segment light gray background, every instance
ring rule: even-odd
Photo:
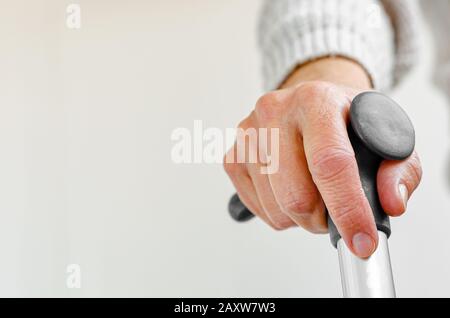
[[[243,296],[254,297],[341,296],[340,281],[336,253],[326,236],[314,236],[299,229],[275,233],[258,221],[238,226],[227,217],[226,203],[233,190],[220,165],[174,165],[170,159],[172,129],[179,127],[191,128],[195,119],[202,119],[208,127],[232,127],[249,112],[262,92],[254,34],[259,0],[163,0],[140,1],[80,0],[82,8],[82,30],[75,31],[65,28],[65,10],[70,1],[1,0],[0,24],[0,296]],[[423,53],[419,66],[394,95],[412,117],[417,130],[417,147],[421,154],[425,173],[422,185],[411,202],[407,216],[393,221],[394,233],[390,242],[398,296],[450,296],[450,198],[445,173],[449,152],[448,108],[442,95],[429,82],[433,54],[428,30],[423,28]],[[82,289],[66,289],[66,265],[78,263],[82,270]]]

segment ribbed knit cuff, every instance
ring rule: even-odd
[[[270,90],[278,88],[290,73],[298,66],[306,62],[319,58],[329,56],[342,56],[354,60],[363,66],[371,77],[374,87],[378,90],[386,90],[392,86],[393,78],[393,70],[395,58],[394,33],[389,19],[379,1],[372,0],[266,0],[263,6],[259,30],[259,45],[262,53],[264,85],[266,90]]]
[[[398,84],[413,67],[416,63],[420,51],[419,47],[421,42],[421,35],[418,29],[420,24],[418,23],[420,16],[418,4],[417,0],[381,0],[387,14],[389,16],[392,23],[395,35],[395,45],[396,53],[394,67],[394,84]]]

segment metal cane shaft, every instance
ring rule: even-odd
[[[351,252],[342,239],[338,242],[337,246],[341,276],[343,295],[346,298],[394,298],[396,297],[388,245],[388,240],[385,232],[379,232],[379,244],[375,253],[369,259],[362,259],[357,257]]]

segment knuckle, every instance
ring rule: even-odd
[[[408,175],[409,179],[417,186],[420,182],[422,178],[423,172],[420,160],[417,154],[414,154],[408,161],[407,167]]]
[[[278,117],[280,106],[282,102],[279,93],[275,92],[271,92],[266,94],[260,98],[256,104],[255,111],[257,115],[259,120],[263,122],[268,122]]]
[[[315,208],[314,195],[311,193],[299,191],[294,192],[289,192],[284,199],[281,204],[283,208],[287,213],[297,215],[311,215],[314,211]]]
[[[340,174],[356,166],[356,160],[354,154],[351,150],[341,147],[337,146],[327,147],[317,151],[313,152],[312,156],[311,165],[311,169],[314,177],[324,182],[326,181],[330,181],[339,177]]]
[[[223,167],[228,176],[235,176],[239,174],[240,168],[238,164],[234,163],[227,159],[227,156],[224,158]]]
[[[304,84],[300,86],[298,92],[300,92],[304,98],[305,95],[309,97],[319,97],[323,95],[323,93],[327,91],[333,87],[331,83],[323,81],[312,81]]]
[[[239,122],[238,126],[236,127],[239,129],[243,129],[243,130],[247,129],[251,127],[251,123],[249,117],[246,118]]]
[[[341,88],[331,83],[322,81],[315,81],[306,83],[298,87],[294,95],[294,99],[300,104],[306,106],[300,108],[303,115],[308,117],[308,121],[314,120],[317,123],[322,124],[326,124],[338,117],[342,118],[342,111],[346,105],[349,105],[349,100],[345,92],[343,92]],[[308,105],[314,105],[314,107],[308,107]]]

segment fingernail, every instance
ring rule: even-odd
[[[409,196],[408,190],[406,186],[404,184],[400,184],[399,187],[399,191],[404,204],[404,209],[406,210],[408,202]]]
[[[352,240],[353,248],[354,251],[357,256],[363,258],[367,258],[372,255],[375,249],[376,244],[372,237],[365,233],[359,233],[355,235],[354,235]]]

